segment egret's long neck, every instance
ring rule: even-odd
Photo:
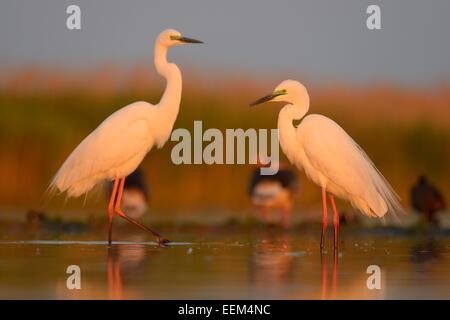
[[[279,138],[281,147],[290,162],[294,162],[295,158],[297,154],[297,148],[299,147],[296,135],[296,129],[293,124],[293,120],[299,120],[304,117],[307,112],[309,108],[309,101],[305,101],[301,103],[288,104],[282,108],[279,114],[278,119]]]
[[[154,50],[154,61],[157,72],[166,79],[166,88],[157,108],[159,133],[157,137],[157,143],[160,147],[166,142],[169,137],[178,113],[181,99],[182,89],[182,77],[179,68],[173,63],[169,63],[167,60],[167,54],[168,48],[157,43]]]

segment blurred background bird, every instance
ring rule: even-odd
[[[148,206],[148,202],[150,197],[149,184],[145,178],[145,172],[139,167],[128,176],[124,184],[124,187],[122,199],[122,207],[129,217],[136,219],[140,218],[146,213]],[[110,198],[112,193],[113,187],[113,183],[109,181],[106,186],[106,194],[108,199]]]
[[[446,208],[446,204],[444,199],[442,195],[436,187],[430,183],[426,177],[422,175],[418,179],[416,183],[411,190],[411,205],[417,212],[421,214],[424,220],[428,223],[432,224],[436,223],[436,214],[437,212]]]
[[[286,228],[288,228],[290,224],[290,220],[293,204],[293,200],[299,189],[299,180],[296,172],[289,167],[286,163],[281,163],[278,172],[273,175],[265,175],[261,174],[261,166],[259,163],[251,175],[249,190],[250,200],[258,215],[261,216],[266,224],[272,224],[272,219],[271,215],[272,211],[277,211],[281,213],[281,225]]]

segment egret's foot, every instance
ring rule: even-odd
[[[157,243],[161,246],[164,246],[169,243],[171,242],[171,241],[165,238],[161,237],[159,237],[157,241],[159,242]]]

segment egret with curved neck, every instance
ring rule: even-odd
[[[280,146],[291,163],[304,170],[305,174],[322,189],[323,218],[320,248],[323,252],[326,231],[328,222],[327,193],[333,210],[334,236],[334,248],[336,253],[338,249],[339,218],[334,200],[334,196],[347,200],[356,208],[366,215],[373,217],[382,217],[388,212],[403,211],[398,201],[398,197],[392,188],[365,153],[349,135],[334,121],[324,116],[316,114],[305,116],[309,109],[309,96],[305,87],[299,82],[292,80],[285,80],[276,87],[274,91],[251,104],[255,105],[265,102],[271,102],[280,101],[289,103],[279,111],[278,124]],[[294,127],[293,120],[301,120],[298,126]]]
[[[153,146],[162,147],[169,138],[179,110],[182,90],[182,75],[176,64],[167,61],[167,52],[170,47],[190,43],[202,43],[201,41],[182,36],[180,32],[170,29],[162,32],[156,39],[154,53],[154,61],[157,72],[166,79],[166,89],[159,103],[155,105],[142,101],[133,103],[118,110],[106,119],[78,145],[65,161],[56,174],[49,187],[52,191],[66,192],[68,197],[76,197],[85,194],[98,183],[104,180],[114,181],[112,192],[108,207],[108,244],[111,245],[112,239],[112,225],[114,214],[147,231],[151,232],[161,244],[169,242],[158,233],[127,216],[121,209],[121,201],[126,177],[135,170]]]

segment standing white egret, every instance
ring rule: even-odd
[[[111,246],[112,236],[112,224],[114,213],[133,224],[152,233],[157,239],[160,244],[169,242],[159,234],[127,216],[121,209],[121,201],[126,176],[135,170],[154,145],[161,148],[169,138],[179,110],[182,91],[182,75],[176,64],[167,62],[167,52],[170,47],[190,43],[202,43],[201,41],[184,37],[177,30],[169,29],[162,32],[156,39],[154,51],[154,61],[157,72],[166,79],[166,89],[159,103],[155,105],[142,101],[133,103],[115,112],[106,119],[76,147],[56,174],[50,185],[50,190],[66,192],[69,197],[77,197],[86,193],[99,182],[105,180],[115,181],[108,207],[108,242]]]
[[[272,93],[261,98],[250,105],[255,105],[269,101],[278,101],[289,103],[280,110],[278,121],[279,137],[281,148],[291,163],[304,170],[306,175],[315,183],[322,188],[323,220],[320,249],[323,251],[328,218],[327,209],[327,191],[333,210],[334,236],[334,248],[336,253],[338,246],[338,239],[339,219],[333,195],[348,201],[366,215],[373,217],[382,217],[388,212],[403,211],[399,202],[396,193],[364,152],[350,136],[334,121],[322,115],[312,114],[304,117],[309,108],[309,96],[306,89],[301,83],[291,80],[285,80],[279,84]],[[293,120],[303,119],[296,129],[293,124]]]

